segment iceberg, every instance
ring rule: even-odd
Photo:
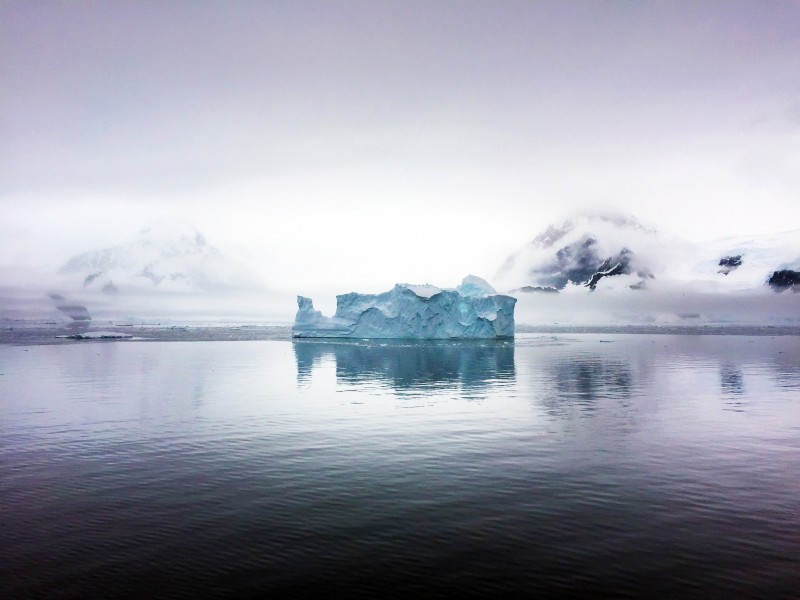
[[[514,336],[514,314],[515,298],[499,294],[483,279],[469,274],[456,289],[444,289],[429,285],[396,284],[392,290],[378,294],[347,293],[337,296],[337,308],[333,317],[327,317],[314,308],[311,298],[298,296],[298,309],[291,335],[297,338],[346,338],[367,339],[372,338],[417,339],[485,339],[510,338]]]

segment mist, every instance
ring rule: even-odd
[[[674,288],[630,293],[615,291],[604,293],[589,292],[560,294],[529,294],[519,297],[514,316],[518,324],[540,326],[554,325],[565,326],[614,326],[637,325],[698,327],[708,325],[791,326],[800,325],[800,294],[777,294],[768,290],[731,294],[688,291]]]
[[[563,216],[598,209],[634,215],[643,225],[693,243],[740,235],[771,236],[800,224],[800,79],[798,75],[800,8],[796,3],[709,2],[688,7],[661,1],[638,6],[554,2],[460,3],[353,2],[298,4],[99,3],[1,3],[0,8],[0,76],[6,93],[0,94],[0,279],[5,313],[54,291],[115,314],[154,314],[173,309],[190,314],[241,312],[266,319],[291,318],[296,293],[311,296],[330,314],[336,293],[384,291],[399,281],[453,287],[469,272],[493,281],[502,262]],[[131,244],[141,230],[163,221],[189,221],[220,253],[252,274],[247,289],[222,293],[187,288],[152,297],[135,288],[111,300],[57,274],[74,255]],[[707,313],[701,308],[681,308],[678,283],[658,311],[636,310],[641,315]],[[562,298],[551,307],[554,321],[568,319],[580,300]],[[588,296],[583,314],[593,315],[611,296]]]

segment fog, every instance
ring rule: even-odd
[[[800,294],[777,294],[767,289],[742,293],[708,293],[675,289],[663,289],[658,291],[625,292],[621,290],[604,293],[600,292],[549,294],[527,294],[520,297],[516,307],[515,315],[517,323],[542,326],[550,325],[569,326],[652,325],[659,326],[749,325],[754,326],[800,326]]]
[[[789,0],[767,4],[739,1],[628,4],[562,1],[471,3],[437,2],[238,3],[150,2],[0,2],[0,275],[5,315],[22,301],[60,290],[103,311],[158,314],[160,305],[178,306],[192,314],[240,312],[265,318],[292,315],[294,294],[313,295],[330,312],[335,294],[354,290],[378,292],[399,281],[454,286],[469,272],[491,280],[505,259],[566,213],[602,209],[635,215],[644,225],[694,242],[736,235],[772,235],[800,224],[800,36],[800,4]],[[102,298],[59,280],[56,273],[74,254],[127,244],[143,227],[166,220],[190,221],[216,249],[252,273],[253,289],[215,299],[209,292]],[[552,316],[561,322],[583,300],[560,298]],[[672,313],[700,312],[664,291]],[[586,311],[595,311],[600,293],[587,297]]]

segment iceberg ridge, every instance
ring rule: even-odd
[[[510,338],[514,336],[514,297],[499,294],[483,279],[469,275],[457,289],[442,289],[429,285],[421,286],[397,283],[392,290],[378,294],[347,293],[337,296],[337,308],[333,317],[326,317],[319,311],[314,309],[312,300],[298,295],[298,310],[292,331],[293,337],[333,338],[460,339]]]

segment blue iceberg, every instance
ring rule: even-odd
[[[292,333],[296,338],[335,338],[454,339],[486,339],[509,338],[514,337],[514,314],[515,298],[499,294],[483,279],[470,275],[456,289],[443,289],[430,285],[396,284],[392,290],[379,294],[350,293],[337,296],[337,308],[333,317],[326,317],[319,311],[314,309],[312,300],[298,295],[298,309]]]

